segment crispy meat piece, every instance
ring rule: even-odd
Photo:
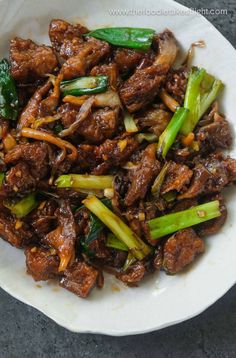
[[[100,164],[100,159],[96,157],[95,150],[96,152],[96,146],[87,144],[80,144],[78,147],[78,156],[76,162],[73,167],[72,171],[74,172],[72,173],[80,173],[89,172],[93,170],[96,166]]]
[[[141,69],[137,69],[133,75],[124,83],[120,90],[120,96],[124,104],[129,112],[135,112],[141,109],[153,100],[157,94],[166,77],[166,73],[168,70],[168,65],[154,65]]]
[[[4,180],[2,185],[1,192],[7,196],[11,197],[20,196],[24,196],[29,193],[35,190],[37,186],[37,181],[31,174],[29,165],[26,163],[22,162],[17,164],[13,167],[7,172]]]
[[[125,74],[130,71],[134,70],[139,64],[144,57],[145,56],[145,52],[132,49],[117,47],[114,51],[114,60],[118,67],[119,71],[121,74]]]
[[[105,75],[109,77],[109,83],[112,88],[112,89],[116,90],[120,82],[120,80],[118,70],[116,63],[111,63],[107,64],[104,64],[93,67],[93,68],[90,73],[91,76]]]
[[[183,103],[187,85],[188,79],[188,70],[186,67],[182,67],[178,69],[171,69],[168,74],[166,79],[165,88],[168,93],[175,99],[176,99],[178,103],[182,105]]]
[[[74,217],[71,211],[69,203],[67,200],[61,200],[60,204],[60,208],[55,212],[59,224],[57,228],[49,233],[44,237],[42,241],[47,245],[53,248],[57,251],[58,255],[60,258],[60,264],[59,271],[64,271],[70,262],[70,261],[74,259],[75,255],[76,228],[75,225]]]
[[[101,161],[101,163],[92,170],[92,174],[100,175],[105,173],[112,167],[117,167],[125,163],[130,157],[133,152],[138,148],[139,144],[133,137],[127,137],[123,139],[119,138],[116,138],[112,140],[108,139],[99,146],[96,146],[94,152],[95,156],[95,160]]]
[[[186,165],[178,164],[172,161],[171,161],[161,189],[161,194],[164,194],[173,190],[180,191],[189,183],[193,174],[192,170],[187,167]]]
[[[57,255],[52,255],[50,250],[45,248],[36,248],[28,247],[25,251],[27,271],[28,275],[29,274],[33,277],[35,281],[44,281],[57,278],[59,274],[58,271],[59,263],[59,259]]]
[[[204,252],[204,241],[200,238],[197,235],[192,228],[188,228],[178,232],[169,238],[164,245],[164,251],[163,268],[170,274],[174,274],[181,271],[194,260],[196,256]]]
[[[25,83],[34,81],[40,78],[45,77],[45,75],[54,71],[58,64],[57,59],[51,47],[43,45],[36,45],[32,40],[25,40],[17,37],[10,41],[10,50],[11,72],[13,78],[17,81]]]
[[[44,205],[41,205],[30,213],[27,217],[27,221],[33,228],[36,234],[39,238],[42,238],[51,231],[55,228],[56,223],[56,219],[55,212],[58,206],[55,200],[51,199],[50,199],[46,201],[45,200]]]
[[[159,245],[155,250],[154,256],[153,259],[153,265],[155,269],[159,271],[162,267],[163,263],[163,249],[162,245]]]
[[[167,126],[172,116],[173,115],[169,112],[161,108],[150,108],[149,110],[143,111],[137,115],[136,119],[141,129],[148,128],[148,130],[154,133],[158,138]]]
[[[196,138],[201,144],[201,152],[206,153],[214,152],[217,149],[229,149],[232,144],[232,131],[230,127],[229,122],[223,117],[216,113],[214,116],[214,122],[202,127],[197,131]]]
[[[79,43],[83,41],[82,36],[84,34],[89,32],[89,30],[85,27],[79,24],[72,25],[65,21],[60,19],[53,19],[50,24],[49,29],[49,35],[53,48],[58,52],[59,52],[62,57],[67,59],[67,58],[72,56],[71,51],[72,48],[68,49],[69,43],[72,47],[78,40]],[[62,46],[63,48],[64,46],[63,51],[60,51]],[[73,49],[73,54],[75,54],[75,52]]]
[[[20,163],[25,162],[29,165],[32,176],[37,180],[44,178],[48,173],[48,147],[46,143],[42,142],[34,142],[32,143],[20,144],[14,147],[10,152],[6,154],[5,159],[5,163],[7,164],[20,162]],[[26,174],[22,173],[24,177],[24,175]],[[20,175],[19,173],[19,177],[21,177]]]
[[[227,156],[224,160],[224,167],[226,168],[228,176],[229,181],[231,182],[235,182],[236,180],[236,160],[232,158],[228,157]]]
[[[109,138],[113,137],[117,129],[119,121],[119,110],[115,109],[113,110],[108,108],[98,109],[94,111],[86,118],[81,121],[75,133],[76,135],[80,135],[86,139],[88,143],[100,143]],[[67,128],[76,121],[78,113],[78,108],[70,104],[64,104],[59,108],[58,112],[61,116],[61,121],[63,125]]]
[[[66,128],[70,127],[71,124],[75,122],[78,111],[79,111],[78,106],[73,105],[69,103],[65,103],[59,107],[57,112],[61,117],[60,119],[64,127]]]
[[[6,241],[13,246],[20,248],[24,247],[30,244],[33,240],[32,234],[27,224],[23,223],[19,228],[16,224],[16,219],[15,219],[11,216],[9,212],[7,213],[3,212],[4,208],[1,208],[0,221],[0,236]]]
[[[93,287],[95,286],[98,275],[98,271],[84,262],[79,261],[74,263],[71,267],[67,268],[65,272],[64,271],[64,275],[60,281],[60,286],[74,293],[80,297],[85,298],[86,298]]]
[[[215,200],[219,200],[220,202],[220,208],[221,216],[215,219],[210,220],[198,225],[197,224],[196,230],[199,236],[204,237],[210,235],[212,235],[220,231],[225,222],[227,218],[227,209],[224,200],[223,196],[220,194],[204,198],[204,202],[207,202]]]
[[[145,196],[150,185],[160,171],[160,164],[156,158],[156,144],[150,144],[144,151],[141,158],[140,163],[137,169],[132,173],[131,180],[131,184],[127,194],[125,198],[125,205],[130,206],[134,204],[138,199],[143,199]]]
[[[130,267],[124,272],[121,272],[116,274],[116,278],[120,280],[125,283],[130,284],[136,283],[140,281],[141,281],[145,274],[146,270],[144,263],[142,261],[138,261]]]
[[[69,58],[63,65],[61,71],[63,75],[64,79],[72,79],[80,76],[84,76],[90,69],[101,61],[105,57],[109,54],[110,48],[109,44],[103,41],[98,40],[94,38],[88,38],[88,40],[80,45],[80,48],[77,55]]]
[[[42,87],[38,88],[30,99],[26,106],[23,110],[18,121],[17,125],[17,129],[20,130],[24,127],[29,127],[35,120],[38,116],[39,112],[39,107],[40,103],[49,91],[51,87],[51,82],[46,82]]]
[[[193,170],[193,176],[190,187],[182,194],[179,197],[179,199],[184,199],[196,197],[198,195],[208,194],[213,193],[219,192],[227,185],[231,182],[235,181],[236,177],[236,160],[229,158],[225,159],[221,153],[211,155],[206,159],[200,160],[200,163],[195,166]]]
[[[84,120],[81,123],[77,130],[78,133],[82,136],[90,143],[100,143],[109,138],[113,137],[117,129],[118,125],[118,110],[112,110],[108,108],[100,109],[93,112]]]

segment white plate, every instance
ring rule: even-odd
[[[128,288],[111,277],[107,277],[104,290],[95,289],[87,300],[81,299],[54,284],[46,283],[40,283],[40,288],[25,272],[25,262],[23,252],[14,248],[0,240],[0,286],[14,297],[36,308],[61,325],[72,331],[100,333],[112,335],[127,335],[147,332],[159,329],[188,319],[200,313],[222,296],[235,283],[236,271],[236,262],[235,258],[236,246],[235,232],[236,228],[235,215],[236,205],[234,201],[235,195],[232,189],[229,195],[228,205],[229,213],[227,223],[219,234],[207,239],[207,251],[193,266],[188,272],[171,277],[161,273],[148,278],[137,288]],[[80,20],[91,28],[111,25],[118,26],[150,27],[160,31],[167,27],[172,30],[185,50],[196,40],[203,39],[208,43],[206,49],[198,49],[195,58],[195,63],[204,67],[213,74],[217,75],[227,85],[222,100],[222,107],[232,124],[236,119],[235,111],[236,93],[236,56],[235,51],[228,41],[203,17],[197,14],[185,15],[148,16],[144,15],[115,16],[109,15],[109,9],[121,9],[125,8],[155,10],[185,10],[188,9],[170,0],[148,0],[144,2],[140,0],[103,0],[97,1],[79,0],[0,0],[0,31],[1,35],[0,50],[0,57],[7,55],[9,40],[16,35],[31,38],[36,41],[49,43],[47,35],[48,24],[52,18],[62,18],[70,20]]]

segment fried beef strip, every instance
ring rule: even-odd
[[[186,67],[182,67],[178,69],[171,69],[167,75],[165,87],[166,91],[181,105],[183,104],[185,94],[187,85],[188,77],[188,70]]]
[[[86,41],[79,45],[78,53],[73,56],[68,58],[68,59],[63,65],[61,69],[62,74],[64,79],[71,79],[82,76],[86,75],[87,72],[91,70],[92,67],[96,65],[110,53],[110,48],[109,44],[103,41],[98,40],[94,38],[88,38]]]
[[[200,142],[201,148],[201,152],[205,153],[209,153],[213,152],[217,149],[230,149],[232,142],[232,131],[230,127],[229,122],[222,116],[215,112],[213,122],[198,129],[196,135],[196,139]]]
[[[56,229],[50,232],[42,239],[43,243],[55,249],[57,253],[60,258],[60,264],[59,271],[63,271],[66,269],[70,262],[74,260],[75,256],[76,227],[75,224],[74,217],[71,210],[68,200],[61,199],[59,209],[56,210],[55,214],[58,220],[58,225]]]
[[[168,239],[164,245],[163,267],[167,273],[171,274],[175,274],[181,271],[194,260],[196,256],[204,252],[204,241],[200,238],[198,236],[192,228],[188,228],[180,231],[175,234]]]
[[[221,153],[209,155],[207,159],[203,159],[199,161],[196,165],[193,170],[193,176],[190,187],[182,194],[179,197],[179,199],[186,199],[195,197],[201,195],[219,192],[227,185],[236,180],[236,160],[229,158],[225,158]]]
[[[145,274],[146,270],[144,263],[141,261],[139,261],[137,262],[125,271],[116,274],[116,278],[117,278],[123,282],[129,284],[133,284],[138,282],[141,281]]]
[[[169,192],[173,190],[180,191],[189,183],[193,174],[192,170],[187,167],[186,165],[178,164],[172,161],[171,161],[166,174],[161,190],[161,194],[164,194]]]
[[[11,215],[8,211],[7,213],[5,207],[1,208],[0,221],[0,234],[1,238],[2,238],[13,246],[20,248],[25,247],[34,242],[34,238],[32,234],[28,225],[23,222],[17,222],[17,220],[11,216]]]
[[[81,261],[76,261],[72,266],[68,268],[64,271],[63,276],[60,281],[60,286],[70,291],[83,298],[87,297],[92,288],[95,286],[98,275],[98,271],[94,268],[90,266],[86,263]]]
[[[59,266],[59,259],[57,255],[51,253],[50,249],[35,247],[29,247],[25,249],[25,250],[27,273],[33,277],[35,281],[44,281],[57,278],[59,274],[58,270]]]
[[[32,40],[25,40],[17,37],[11,40],[10,47],[10,51],[11,73],[14,79],[22,83],[29,83],[46,76],[48,73],[52,73],[58,66],[58,62],[56,57],[53,51],[49,46],[41,45],[36,45]]]
[[[78,50],[77,46],[83,42],[82,35],[89,32],[87,28],[79,24],[72,25],[64,20],[58,19],[53,19],[50,24],[49,29],[49,36],[53,47],[64,59],[68,59],[68,58],[77,54]]]
[[[160,171],[160,164],[156,158],[156,144],[150,144],[144,151],[141,157],[139,167],[132,173],[131,180],[131,184],[129,189],[125,198],[125,205],[130,206],[135,203],[139,199],[143,199],[145,196],[150,185]]]

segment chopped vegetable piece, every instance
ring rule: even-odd
[[[145,28],[141,28],[119,27],[115,27],[111,28],[104,28],[98,29],[85,35],[89,36],[106,41],[112,45],[124,47],[128,48],[132,48],[141,50],[146,51],[150,48],[155,31],[153,29]]]
[[[194,130],[196,125],[202,116],[210,106],[216,98],[223,87],[223,83],[219,80],[212,76],[207,73],[205,69],[201,68],[193,67],[189,77],[185,96],[184,105],[185,108],[189,109],[189,113],[188,118],[183,124],[181,130],[181,134],[187,135]]]
[[[107,237],[107,239],[106,246],[112,248],[124,251],[128,251],[129,250],[126,244],[125,244],[121,241],[114,235],[111,233],[109,233]]]
[[[116,215],[110,210],[98,199],[94,196],[91,196],[83,201],[84,205],[93,213],[112,231],[115,236],[128,246],[131,253],[138,259],[142,259],[150,253],[150,249],[128,226]]]
[[[1,116],[6,119],[16,120],[18,115],[18,97],[15,82],[13,78],[10,73],[10,67],[8,61],[4,58],[0,63],[0,116]]]
[[[129,252],[127,256],[127,258],[123,267],[123,271],[126,271],[136,260],[136,258],[132,255],[133,254]]]
[[[58,123],[58,124],[55,125],[53,130],[55,134],[59,134],[63,129],[63,126],[62,125]]]
[[[84,243],[88,245],[98,238],[99,236],[99,235],[104,228],[105,227],[103,223],[94,215],[91,212],[90,217],[90,229],[87,235],[85,236]]]
[[[158,145],[157,149],[158,155],[162,155],[163,158],[165,158],[167,154],[168,151],[174,142],[177,135],[180,129],[187,118],[188,116],[189,110],[182,107],[181,107],[176,110],[176,111],[166,128],[159,138]]]
[[[63,96],[71,95],[76,96],[86,95],[90,94],[94,94],[106,91],[108,87],[108,76],[89,76],[87,77],[82,77],[75,79],[67,81],[62,81],[60,87]]]
[[[158,137],[153,133],[140,133],[136,135],[135,138],[139,143],[141,143],[145,140],[149,142],[150,143],[156,142],[158,139]]]
[[[16,203],[15,204],[4,202],[4,206],[8,208],[12,213],[13,214],[19,219],[24,217],[28,214],[38,205],[38,201],[36,200],[35,193],[32,193],[22,199]]]
[[[162,88],[159,95],[165,105],[173,112],[175,112],[180,105],[176,100],[172,97],[163,89]]]
[[[0,175],[0,186],[1,188],[5,175],[5,173],[1,172]]]
[[[101,189],[112,188],[113,184],[113,176],[107,175],[96,176],[96,175],[69,174],[67,175],[63,175],[59,177],[58,178],[55,183],[56,184],[58,188],[72,188],[91,189]]]
[[[173,233],[179,230],[199,224],[217,217],[221,216],[221,213],[219,209],[219,201],[218,200],[209,202],[186,210],[170,214],[160,217],[148,221],[148,225],[150,229],[151,239],[157,239],[169,234]]]
[[[166,175],[168,169],[170,164],[169,162],[166,162],[162,168],[160,172],[155,180],[153,185],[151,189],[152,194],[158,197],[159,197],[161,188]]]
[[[174,201],[176,198],[177,194],[175,190],[173,190],[171,191],[166,193],[162,195],[162,196],[165,201],[170,202]]]
[[[125,114],[124,120],[124,124],[126,132],[131,133],[138,132],[138,129],[132,115],[127,112]]]

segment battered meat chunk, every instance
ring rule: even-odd
[[[141,129],[147,129],[155,134],[158,138],[165,129],[167,126],[171,118],[172,114],[169,112],[161,108],[150,108],[137,114],[136,119]]]
[[[25,251],[26,259],[27,273],[31,275],[34,279],[36,281],[45,281],[51,279],[57,278],[58,274],[59,260],[57,256],[56,255],[52,255],[50,250],[45,248],[34,248],[28,247]]]
[[[6,241],[13,246],[20,248],[24,247],[30,244],[33,240],[32,234],[28,226],[24,223],[19,227],[16,224],[16,219],[11,216],[9,212],[8,213],[4,212],[4,208],[1,208],[0,221],[0,236]]]
[[[123,139],[119,138],[116,138],[112,140],[108,139],[101,144],[100,146],[96,146],[94,152],[95,156],[95,160],[102,162],[93,169],[92,173],[98,175],[104,174],[112,167],[116,167],[121,165],[125,163],[130,157],[134,151],[138,148],[139,144],[133,137],[127,137]]]
[[[213,122],[207,125],[200,128],[197,132],[196,136],[197,140],[201,143],[201,152],[206,153],[214,152],[217,149],[229,149],[232,144],[232,131],[228,121],[226,121],[224,117],[220,116],[219,114],[215,114]]]
[[[113,110],[106,107],[103,109],[98,109],[89,114],[87,118],[83,119],[80,123],[76,131],[75,130],[75,135],[81,135],[89,143],[102,143],[105,139],[113,137],[117,129],[119,120],[119,110]],[[70,104],[65,104],[60,107],[58,112],[61,116],[61,121],[64,127],[68,128],[71,124],[75,122],[78,114],[78,107],[74,106]]]
[[[114,54],[114,60],[118,67],[120,72],[122,73],[126,73],[130,71],[135,69],[143,58],[144,58],[145,54],[143,51],[140,51],[132,49],[124,48],[119,48],[119,47],[115,49]]]
[[[111,63],[107,64],[104,64],[93,67],[93,68],[90,73],[91,76],[105,75],[108,76],[109,80],[109,83],[112,89],[116,90],[120,83],[120,81],[121,81],[119,77],[118,68],[116,63]]]
[[[64,271],[72,259],[73,261],[75,254],[75,250],[76,230],[74,218],[68,200],[60,200],[60,207],[55,213],[58,220],[58,225],[56,229],[48,233],[43,239],[43,243],[53,248],[57,251],[58,255],[60,258],[60,264],[59,271]]]
[[[81,122],[80,126],[78,127],[77,132],[85,138],[88,142],[93,143],[100,143],[109,138],[113,137],[117,129],[118,125],[118,110],[112,110],[108,108],[99,109],[91,113],[91,115]]]
[[[37,208],[30,213],[27,217],[27,221],[33,228],[36,234],[39,238],[42,238],[51,231],[55,228],[56,223],[56,219],[55,212],[58,206],[56,202],[54,202],[56,201],[51,199],[44,202]]]
[[[77,261],[79,262],[76,262],[70,267],[66,269],[62,278],[60,281],[60,286],[61,286],[74,293],[80,297],[85,298],[87,297],[89,293],[96,283],[96,282],[98,275],[98,271],[94,268],[90,266],[86,263],[81,261]]]
[[[163,268],[170,274],[174,274],[182,270],[194,260],[196,256],[204,252],[204,241],[200,238],[197,235],[192,228],[188,228],[178,232],[169,238],[164,245],[164,251]]]
[[[77,114],[78,114],[78,106],[73,105],[69,103],[65,103],[58,108],[58,114],[60,115],[60,119],[64,127],[66,128],[70,127],[71,124],[75,122]]]
[[[24,83],[31,82],[43,77],[47,74],[52,72],[56,68],[58,64],[57,59],[53,51],[49,46],[41,45],[36,45],[32,40],[25,40],[17,37],[12,40],[11,39],[10,48],[11,74],[15,80]]]
[[[219,153],[210,155],[207,159],[200,160],[196,165],[193,170],[193,176],[190,187],[182,194],[179,197],[179,199],[186,199],[195,197],[199,195],[214,193],[219,192],[227,185],[232,182],[236,180],[236,160],[229,158],[224,158],[222,154]]]
[[[39,114],[40,104],[42,100],[46,95],[49,91],[51,87],[51,82],[46,82],[42,87],[38,88],[30,99],[26,106],[21,113],[20,116],[19,121],[18,119],[17,129],[20,130],[24,127],[29,127],[33,121],[37,118]]]
[[[183,187],[189,183],[193,174],[192,170],[187,167],[186,165],[178,164],[172,161],[169,166],[166,175],[161,189],[161,193],[164,194],[173,190],[175,190],[179,192]]]
[[[100,62],[104,57],[108,55],[110,51],[110,47],[108,43],[98,40],[94,38],[88,38],[87,41],[81,44],[78,50],[78,53],[74,56],[69,58],[63,65],[61,71],[63,75],[64,79],[72,79],[77,77],[86,75],[87,72],[91,70],[91,68]]]
[[[37,184],[37,180],[31,174],[29,165],[26,163],[22,162],[17,164],[13,167],[7,172],[1,188],[2,193],[10,197],[20,196],[18,197],[20,197],[25,195],[36,189]]]
[[[132,113],[138,111],[144,107],[154,99],[158,92],[165,79],[166,73],[168,70],[168,65],[153,65],[143,69],[137,69],[133,75],[125,82],[121,88],[120,93],[121,98],[128,111]]]
[[[30,171],[32,175],[36,180],[40,180],[46,176],[48,172],[48,148],[46,143],[42,142],[35,142],[31,143],[21,144],[14,147],[10,152],[6,154],[5,159],[5,163],[8,164],[10,163],[25,162],[30,165]],[[24,177],[25,175],[23,172],[22,174]]]
[[[176,99],[179,104],[183,104],[185,94],[187,85],[188,77],[188,71],[186,67],[182,67],[178,69],[171,69],[167,76],[166,81],[165,88],[168,93],[175,99]]]
[[[141,261],[139,261],[133,265],[126,270],[127,271],[121,272],[116,274],[116,278],[117,278],[125,283],[130,284],[136,283],[140,281],[141,281],[144,276],[146,271],[144,263]]]
[[[60,52],[62,46],[64,46],[64,50],[60,53],[63,57],[67,58],[71,56],[71,52],[65,51],[66,45],[72,44],[70,45],[73,46],[73,42],[74,42],[78,41],[79,43],[83,41],[82,37],[80,37],[84,34],[89,32],[89,30],[85,27],[79,24],[72,25],[69,23],[63,20],[59,19],[53,19],[50,24],[49,29],[49,35],[53,48],[58,52]]]
[[[153,265],[156,270],[160,270],[162,268],[163,262],[163,249],[162,245],[159,245],[155,250],[153,261]]]
[[[160,164],[156,158],[156,144],[150,144],[144,151],[141,157],[140,163],[137,169],[136,169],[131,177],[131,184],[129,189],[125,198],[125,205],[130,206],[135,203],[139,199],[143,199],[145,196],[150,185],[154,180],[160,170]]]

